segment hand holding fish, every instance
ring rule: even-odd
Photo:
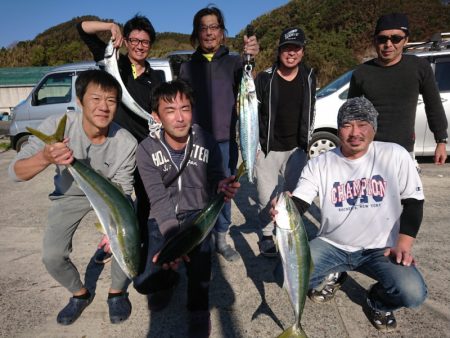
[[[398,263],[396,264],[401,264],[405,266],[415,265],[416,261],[411,253],[414,240],[414,238],[410,236],[403,234],[399,234],[399,236],[396,247],[388,248],[385,249],[384,256],[389,256],[393,258]]]
[[[236,176],[233,175],[220,181],[218,185],[218,189],[217,191],[218,193],[223,192],[225,195],[224,200],[227,202],[234,198],[237,192],[240,187],[241,186],[239,182],[235,181],[236,177]]]
[[[98,245],[97,249],[103,249],[103,251],[107,253],[111,253],[110,245],[108,236],[105,233],[102,238]]]
[[[270,205],[271,203],[271,209],[270,207],[269,214],[270,214],[272,219],[275,223],[276,226],[275,218],[278,213],[278,212],[276,209],[276,203],[277,205],[279,195],[276,196],[276,197],[272,199]],[[286,194],[290,197],[292,197],[292,193],[291,193],[288,191],[286,191]]]
[[[49,164],[64,165],[68,165],[72,163],[74,159],[73,152],[68,146],[69,138],[64,138],[63,142],[59,142],[51,144],[46,144],[43,150],[43,155],[45,159]]]
[[[244,47],[243,51],[245,55],[246,54],[251,55],[251,57],[255,57],[259,52],[259,44],[255,35],[248,37],[246,36],[248,35],[244,35]]]
[[[179,266],[179,265],[182,261],[189,262],[190,262],[190,260],[189,256],[185,255],[184,255],[180,257],[179,257],[168,263],[164,263],[160,266],[165,270],[171,269],[173,270],[177,270]],[[159,256],[160,252],[159,252],[153,257],[152,262],[156,264]]]
[[[111,29],[110,27],[111,35],[111,39],[113,42],[113,46],[116,48],[120,48],[123,42],[123,36],[120,27],[115,23],[111,23]]]

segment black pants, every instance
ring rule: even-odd
[[[164,270],[152,262],[153,256],[160,251],[164,243],[164,238],[161,233],[155,219],[149,219],[147,225],[147,239],[143,249],[146,250],[146,257],[143,257],[142,263],[141,273],[133,280],[135,289],[140,293],[145,294],[153,293],[167,289],[172,288],[176,278],[173,275],[178,273],[170,269]],[[188,303],[187,307],[189,311],[200,311],[209,310],[209,285],[211,277],[211,233],[205,239],[188,254],[191,262],[185,262],[188,281],[187,294]],[[192,218],[196,212],[192,212],[178,217],[181,222]]]

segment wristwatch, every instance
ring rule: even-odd
[[[436,140],[436,143],[442,143],[447,144],[447,139],[446,138],[444,139],[440,139]]]

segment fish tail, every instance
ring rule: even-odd
[[[283,333],[278,336],[278,338],[308,338],[306,334],[302,328],[301,325],[294,324],[283,332]]]
[[[62,142],[64,138],[65,128],[67,119],[67,115],[65,114],[61,119],[59,123],[55,133],[52,135],[47,135],[38,130],[29,127],[25,127],[30,133],[38,138],[47,144],[51,144],[59,142]]]

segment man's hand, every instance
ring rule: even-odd
[[[68,147],[69,139],[65,138],[63,142],[59,142],[52,144],[46,144],[43,150],[43,155],[46,161],[51,164],[60,165],[68,165],[72,163],[74,159],[73,155],[73,151]]]
[[[120,48],[124,40],[122,34],[120,27],[115,23],[111,23],[111,27],[110,29],[111,35],[111,39],[115,48]]]
[[[446,145],[445,143],[437,143],[434,156],[434,163],[437,165],[441,165],[445,164],[447,158]]]
[[[231,199],[235,197],[235,195],[240,187],[240,183],[234,181],[236,177],[234,175],[220,181],[218,185],[218,189],[217,192],[224,192],[225,196],[224,200],[227,202],[231,200]]]
[[[259,44],[257,40],[256,36],[246,37],[248,36],[244,35],[244,47],[243,51],[245,55],[246,54],[253,56],[251,57],[255,57],[259,52]]]
[[[412,249],[414,238],[410,236],[404,234],[400,234],[395,248],[386,248],[383,256],[389,256],[395,259],[396,262],[405,266],[415,265],[416,261],[412,255]]]
[[[166,270],[170,269],[174,270],[174,271],[178,269],[179,265],[182,261],[189,262],[190,262],[190,258],[186,255],[182,255],[184,256],[177,258],[173,261],[168,263],[164,263],[162,266],[163,269]],[[155,254],[152,260],[153,263],[156,264],[160,252],[156,253],[158,254]]]
[[[110,244],[109,239],[107,235],[103,235],[102,239],[101,240],[98,245],[98,249],[102,249],[103,247],[103,251],[107,253],[111,253]]]

